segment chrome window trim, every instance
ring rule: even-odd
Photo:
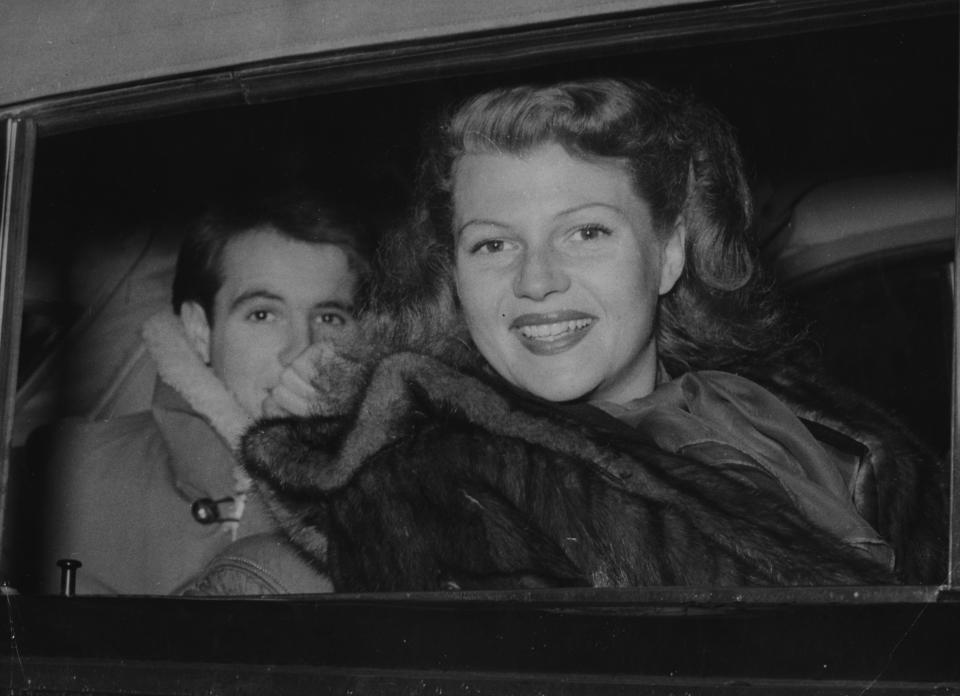
[[[30,205],[37,134],[36,123],[31,119],[1,119],[3,138],[3,169],[0,175],[2,186],[0,193],[0,425],[3,449],[0,453],[0,547],[0,565],[5,561],[7,541],[3,535],[7,510],[7,484],[10,466],[13,413],[16,391],[20,328],[22,311]]]
[[[957,350],[960,343],[960,285],[957,281],[956,274],[960,264],[960,117],[958,117],[958,150],[956,163],[957,185],[956,193],[957,211],[955,218],[954,257],[953,266],[954,329],[953,336],[953,386],[951,404],[951,423],[952,433],[949,460],[950,473],[949,504],[950,517],[948,535],[948,572],[944,589],[956,595],[960,595],[960,460],[960,424],[958,420],[960,416],[960,355]]]
[[[463,35],[421,42],[404,42],[278,59],[191,75],[176,75],[141,84],[110,86],[88,92],[70,93],[20,104],[0,105],[0,116],[33,118],[42,136],[127,121],[234,105],[255,104],[330,92],[509,69],[519,64],[530,67],[563,59],[670,48],[688,48],[720,42],[804,33],[934,16],[955,11],[954,0],[749,0],[742,2],[645,9],[625,12],[619,15]]]

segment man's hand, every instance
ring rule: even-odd
[[[318,393],[313,383],[316,378],[318,361],[333,348],[327,343],[316,343],[308,347],[287,366],[282,373],[278,385],[272,389],[263,403],[264,415],[277,417],[284,416],[306,416],[313,412],[313,407],[318,400]]]

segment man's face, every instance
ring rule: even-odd
[[[181,315],[194,344],[204,359],[252,417],[265,415],[263,407],[270,390],[277,385],[283,369],[311,344],[324,339],[348,339],[356,327],[352,308],[358,279],[349,268],[346,254],[340,247],[329,244],[313,244],[291,239],[270,228],[258,228],[227,242],[222,259],[223,284],[215,296],[212,327],[196,303],[185,303]]]

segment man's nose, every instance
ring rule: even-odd
[[[555,292],[563,292],[569,288],[570,284],[569,277],[561,262],[557,257],[557,252],[548,246],[529,247],[524,253],[521,259],[519,268],[514,280],[514,291],[516,296],[540,301]]]
[[[302,318],[288,323],[286,339],[279,357],[280,361],[283,365],[288,365],[308,347],[312,342],[312,329],[310,321],[306,318]]]

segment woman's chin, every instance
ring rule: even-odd
[[[531,356],[525,352],[518,355],[512,355],[510,360],[488,360],[493,368],[510,383],[536,397],[553,402],[564,402],[573,401],[587,397],[603,382],[603,374],[598,374],[591,362],[571,352],[547,358]]]
[[[539,398],[553,402],[566,402],[580,400],[592,393],[597,386],[578,382],[573,383],[555,380],[527,380],[518,385],[526,391]]]

